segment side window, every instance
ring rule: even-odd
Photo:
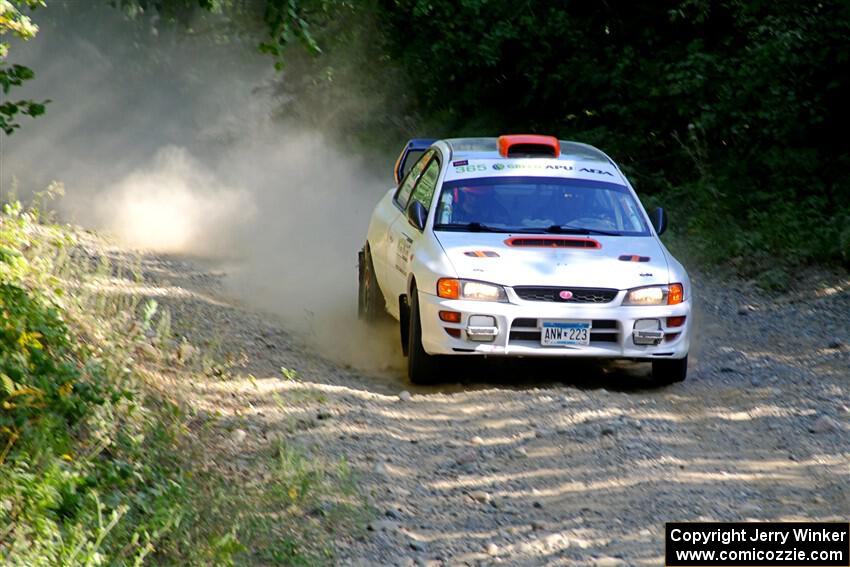
[[[406,209],[413,188],[434,152],[430,151],[424,154],[410,169],[407,175],[399,187],[394,199],[395,203],[403,210]]]
[[[440,170],[440,163],[438,159],[433,159],[428,165],[425,170],[421,175],[419,180],[412,194],[412,200],[420,202],[427,209],[430,207],[431,201],[436,188]]]

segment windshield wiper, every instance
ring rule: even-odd
[[[574,227],[567,225],[552,225],[543,230],[548,233],[561,234],[592,235],[597,235],[620,236],[620,233],[580,227]]]
[[[433,225],[435,230],[463,231],[476,232],[507,232],[502,229],[495,228],[478,222],[471,222],[467,223],[437,224]]]
[[[476,222],[468,223],[434,224],[434,230],[441,230],[453,231],[486,232],[512,233],[527,234],[545,234],[549,233],[556,234],[597,235],[621,236],[621,233],[564,225],[552,225],[548,227],[535,228],[517,227],[500,228],[492,227],[482,223]]]

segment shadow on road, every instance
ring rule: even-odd
[[[351,554],[379,564],[396,564],[405,556],[489,562],[488,544],[510,565],[557,565],[602,556],[621,557],[628,564],[659,564],[663,551],[663,521],[833,519],[847,513],[847,440],[842,424],[813,433],[818,412],[839,416],[838,400],[846,399],[846,370],[833,363],[843,351],[811,351],[804,360],[767,344],[746,346],[746,327],[728,326],[706,345],[712,361],[692,360],[690,380],[668,388],[651,388],[647,363],[570,360],[457,358],[443,386],[415,387],[406,380],[403,358],[393,353],[369,372],[331,361],[333,344],[320,353],[286,330],[278,319],[246,309],[216,293],[216,276],[175,259],[143,257],[144,287],[112,287],[108,293],[133,293],[154,297],[172,311],[175,339],[186,339],[232,364],[220,374],[179,373],[174,369],[162,368],[170,389],[192,404],[214,433],[210,457],[261,484],[260,469],[276,439],[351,463],[383,523],[359,539],[344,541]],[[248,431],[247,440],[237,445],[226,439],[237,428]],[[363,340],[392,340],[392,332]],[[396,395],[404,389],[414,393],[408,400]]]

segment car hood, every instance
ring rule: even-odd
[[[668,283],[668,267],[663,248],[655,237],[537,235],[452,232],[434,232],[459,278],[479,280],[505,285],[600,287],[624,289],[647,285]],[[595,248],[554,247],[551,241],[560,239],[591,241]],[[645,261],[623,261],[620,256],[639,257]],[[525,242],[515,239],[534,239]]]

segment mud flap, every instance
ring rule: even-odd
[[[403,355],[408,357],[409,343],[409,325],[410,309],[407,300],[407,296],[399,296],[399,323],[401,344]]]
[[[358,255],[358,313],[358,318],[362,319],[365,318],[366,310],[364,292],[364,276],[366,255],[365,252],[365,246],[359,250]]]

